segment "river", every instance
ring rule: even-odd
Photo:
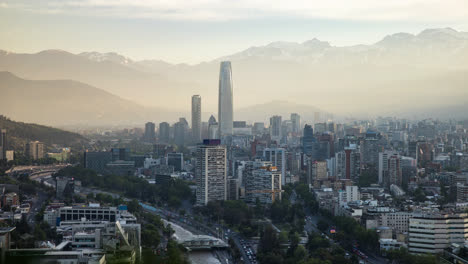
[[[194,264],[221,264],[221,263],[212,252],[213,251],[193,251],[189,253],[189,260]],[[179,242],[190,239],[196,236],[191,232],[187,230],[172,222],[169,222],[165,220],[163,220],[166,226],[169,223],[174,231],[175,231],[174,238]]]

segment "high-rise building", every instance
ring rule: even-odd
[[[32,141],[26,144],[26,153],[30,159],[35,160],[41,159],[44,158],[44,145],[42,142],[36,141]]]
[[[170,137],[170,127],[169,123],[165,122],[163,122],[159,124],[159,142],[164,143],[169,143]]]
[[[212,115],[211,115],[208,122],[208,139],[219,139],[219,125],[214,116]]]
[[[231,61],[223,61],[220,66],[219,87],[218,117],[219,125],[219,137],[228,135],[232,135],[233,125],[233,83],[232,76]]]
[[[282,135],[281,131],[282,123],[282,117],[280,116],[274,116],[270,118],[270,136],[272,140],[281,140]]]
[[[265,148],[263,152],[263,156],[265,160],[271,162],[273,166],[277,167],[277,170],[281,173],[282,177],[282,185],[286,185],[286,160],[287,162],[286,155],[286,150],[282,148]]]
[[[7,137],[7,130],[5,129],[0,129],[0,160],[5,159],[6,159],[6,152],[8,149],[8,147],[7,142],[8,144]]]
[[[316,141],[316,139],[314,136],[313,129],[311,125],[308,125],[306,124],[303,130],[304,131],[303,134],[302,143],[303,153],[307,155],[311,155],[313,150],[313,145]]]
[[[290,118],[292,123],[292,132],[296,134],[300,134],[301,132],[301,122],[300,115],[296,113],[292,113]]]
[[[175,123],[174,126],[174,143],[181,146],[185,145],[186,141],[186,137],[188,129],[188,123],[185,118],[179,118],[179,122]]]
[[[325,161],[317,161],[310,159],[308,159],[307,170],[308,168],[307,179],[308,184],[312,184],[315,181],[323,180],[327,180],[328,179],[327,166],[327,162]]]
[[[209,201],[223,200],[227,200],[227,152],[225,146],[220,145],[220,140],[204,140],[203,145],[197,146],[197,154],[195,170],[195,175],[197,183],[196,196],[196,204],[202,206],[207,205]]]
[[[194,143],[198,143],[202,140],[201,136],[202,132],[201,119],[201,96],[199,95],[193,95],[192,98],[192,111],[191,115],[192,119],[192,139]]]
[[[245,184],[245,201],[252,204],[256,202],[257,198],[262,203],[268,203],[270,204],[277,200],[281,200],[282,185],[281,174],[277,167],[273,166],[271,162],[253,161],[246,164],[244,180]]]
[[[156,138],[155,129],[155,124],[151,122],[147,122],[145,125],[145,131],[144,136],[143,138],[145,142],[147,142],[154,143]]]
[[[392,183],[398,186],[402,186],[402,176],[401,159],[400,155],[396,152],[392,151],[385,151],[380,153],[379,154],[379,161],[378,174],[379,184],[384,185],[382,186],[389,187]]]

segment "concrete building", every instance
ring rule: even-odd
[[[379,184],[383,186],[388,187],[392,184],[394,184],[398,186],[402,186],[402,176],[401,159],[400,155],[396,152],[392,151],[385,151],[379,153],[379,161],[378,174]]]
[[[204,144],[197,147],[197,155],[195,171],[195,177],[197,182],[196,199],[196,204],[200,206],[206,205],[210,201],[223,200],[227,200],[227,152],[225,146],[220,145],[220,140],[204,140]]]
[[[263,158],[267,161],[271,162],[273,167],[274,166],[275,166],[282,176],[282,185],[286,184],[286,154],[286,150],[282,148],[267,148],[263,150]]]
[[[282,117],[280,116],[274,116],[270,118],[270,128],[269,126],[270,132],[270,136],[272,140],[280,141],[282,137]]]
[[[465,245],[468,235],[468,214],[464,213],[434,213],[428,214],[415,215],[409,219],[409,253],[425,254],[423,253],[434,254],[440,253],[454,243],[463,246]]]
[[[201,136],[202,132],[201,117],[201,96],[199,95],[193,95],[192,98],[192,110],[191,114],[192,122],[192,139],[193,143],[198,143],[202,141],[202,137]]]
[[[302,132],[301,129],[301,119],[300,115],[296,113],[292,113],[290,118],[292,123],[292,132],[298,135]]]
[[[36,141],[32,141],[26,144],[26,153],[29,158],[33,160],[36,160],[44,158],[44,145],[42,142]]]
[[[244,180],[245,184],[245,201],[254,205],[257,199],[264,204],[270,204],[277,200],[281,200],[281,194],[282,190],[281,188],[282,182],[281,178],[282,178],[281,172],[274,166],[273,167],[271,162],[253,161],[246,164]]]
[[[222,61],[220,65],[219,86],[218,116],[219,126],[219,131],[218,136],[220,137],[232,135],[233,123],[233,85],[231,63],[230,61]]]
[[[159,124],[159,142],[162,143],[169,143],[170,139],[170,127],[169,123],[165,122],[163,122]]]
[[[145,124],[145,132],[143,138],[143,139],[145,142],[154,143],[156,139],[155,126],[155,124],[151,122],[149,122]]]

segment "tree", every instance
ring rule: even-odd
[[[326,222],[322,220],[319,220],[317,224],[317,228],[321,231],[324,232],[329,228],[329,224]]]

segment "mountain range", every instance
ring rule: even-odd
[[[468,92],[468,33],[446,28],[425,30],[417,34],[399,33],[387,36],[375,44],[338,47],[316,38],[302,43],[286,42],[274,42],[263,46],[251,47],[246,50],[196,65],[172,64],[158,60],[136,61],[116,53],[86,52],[75,54],[60,50],[48,50],[33,54],[23,54],[0,51],[0,71],[8,71],[22,78],[32,80],[75,80],[74,86],[54,83],[57,90],[65,86],[73,87],[80,94],[78,87],[92,87],[108,94],[110,99],[101,98],[100,103],[120,101],[123,109],[134,109],[134,119],[160,120],[182,114],[187,115],[190,110],[190,96],[199,93],[202,97],[203,112],[217,113],[217,101],[219,61],[230,60],[233,68],[234,90],[235,119],[250,120],[252,111],[259,112],[262,105],[280,101],[289,102],[287,112],[297,112],[293,106],[310,106],[304,114],[320,109],[333,113],[337,116],[368,116],[389,114],[424,115],[443,117],[451,117],[450,108],[466,105]],[[109,117],[102,108],[93,110],[96,121],[118,122],[116,115]],[[77,114],[83,109],[74,109],[77,116],[72,118],[74,122],[82,122],[89,117],[89,113]],[[122,111],[120,120],[125,120],[129,117]],[[266,119],[272,112],[257,115]],[[53,103],[54,98],[50,98],[47,104]],[[13,101],[7,98],[0,100]],[[68,103],[74,102],[72,97]]]

